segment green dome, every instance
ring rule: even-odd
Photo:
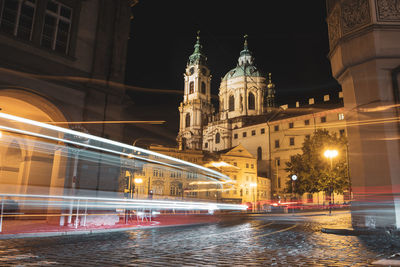
[[[235,68],[231,70],[224,76],[223,80],[227,80],[233,78],[244,76],[257,77],[263,77],[263,74],[258,70],[256,66],[244,64],[244,65],[241,66],[239,65]]]
[[[227,80],[233,78],[244,76],[255,77],[262,77],[263,75],[254,64],[254,58],[248,48],[247,37],[247,35],[245,35],[245,39],[244,46],[243,50],[240,53],[240,55],[238,59],[238,65],[233,69],[228,72],[223,78],[223,80]]]

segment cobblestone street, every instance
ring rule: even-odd
[[[0,241],[0,266],[52,266],[56,265],[65,266],[214,266],[244,266],[257,265],[296,266],[300,265],[309,266],[369,266],[375,260],[385,258],[398,252],[400,248],[395,247],[382,236],[346,236],[327,234],[320,232],[322,227],[349,227],[349,213],[343,212],[333,216],[319,215],[303,217],[299,215],[275,216],[256,215],[248,218],[226,220],[217,224],[194,226],[158,228],[106,234],[6,240]]]

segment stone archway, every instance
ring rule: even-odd
[[[58,150],[49,150],[45,152],[40,147],[44,140],[11,132],[3,132],[0,139],[0,184],[2,188],[1,193],[40,194],[52,194],[52,188],[63,188],[64,184],[63,173],[65,174],[66,166],[62,162],[61,156],[62,151]],[[68,121],[63,113],[52,103],[44,97],[29,91],[14,89],[0,90],[0,104],[1,112],[41,122],[45,122]],[[25,125],[14,122],[13,126],[22,130],[31,130]],[[47,134],[43,130],[35,129],[43,134]]]

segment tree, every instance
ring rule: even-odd
[[[304,141],[302,149],[302,153],[291,157],[291,161],[286,163],[287,167],[285,170],[289,173],[289,179],[294,173],[298,177],[294,185],[293,191],[298,194],[313,193],[324,191],[331,194],[332,192],[341,193],[350,186],[350,182],[348,172],[347,147],[347,139],[343,136],[338,137],[336,133],[330,133],[326,129],[322,130],[317,130],[314,135]],[[338,156],[333,159],[331,168],[330,160],[324,157],[324,152],[328,149],[334,149],[339,152]],[[292,182],[290,179],[287,183],[289,192],[292,192]]]

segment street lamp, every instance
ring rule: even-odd
[[[143,183],[143,179],[141,178],[135,178],[134,181],[135,185],[139,185]],[[136,194],[138,198],[139,192],[139,188],[138,186],[134,186],[138,189],[136,189]]]
[[[250,183],[250,187],[253,188],[253,212],[255,211],[256,197],[255,190],[257,186],[257,183]]]
[[[324,152],[324,156],[330,160],[330,169],[331,173],[330,182],[330,194],[329,211],[329,215],[331,215],[332,204],[333,186],[333,178],[332,174],[333,166],[333,158],[337,157],[338,155],[338,151],[336,150],[331,150],[329,149]]]

